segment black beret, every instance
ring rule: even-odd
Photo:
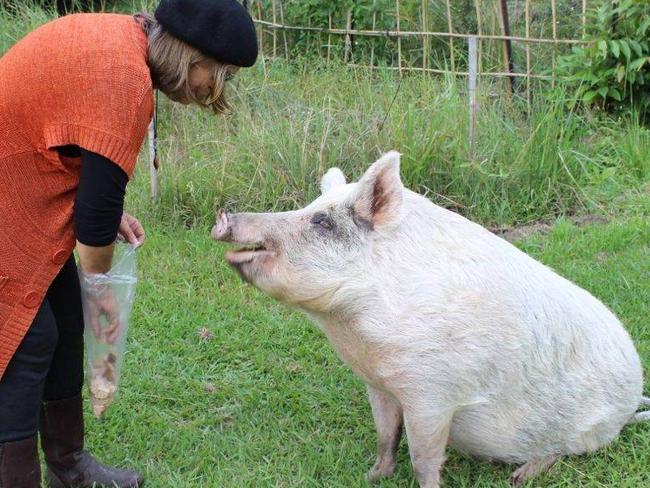
[[[155,17],[161,26],[172,35],[201,51],[208,56],[223,63],[244,67],[250,67],[255,63],[258,51],[255,27],[251,17],[244,7],[236,0],[162,0],[155,12]]]

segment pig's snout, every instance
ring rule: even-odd
[[[232,232],[229,215],[227,211],[223,209],[220,209],[217,214],[216,222],[212,229],[211,233],[211,237],[215,240],[224,241],[230,241],[232,236]]]
[[[254,214],[230,214],[222,208],[217,212],[217,218],[211,232],[211,237],[216,240],[246,246],[238,250],[231,250],[227,251],[225,257],[228,263],[236,268],[240,271],[243,264],[250,263],[261,258],[268,258],[273,257],[277,254],[267,248],[263,234],[261,231],[262,224],[259,217]]]

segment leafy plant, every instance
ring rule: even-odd
[[[609,109],[635,109],[646,113],[650,107],[650,43],[648,39],[650,35],[650,0],[616,0],[612,2],[606,0],[594,13],[586,39],[587,45],[574,47],[571,54],[560,58],[558,65],[561,74],[567,75],[569,83],[578,85],[577,90],[578,97],[587,104],[594,104]]]

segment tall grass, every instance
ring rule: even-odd
[[[595,205],[591,193],[615,182],[617,187],[637,187],[650,176],[647,155],[649,132],[632,117],[626,120],[613,120],[567,108],[567,95],[559,91],[537,97],[528,116],[519,100],[509,101],[493,96],[491,84],[482,83],[476,156],[470,159],[467,140],[468,112],[464,81],[408,75],[401,82],[392,74],[371,73],[340,66],[267,61],[240,75],[231,90],[236,113],[225,118],[162,101],[160,115],[162,196],[155,210],[146,200],[146,177],[139,178],[137,195],[132,201],[140,209],[189,225],[212,218],[215,207],[224,206],[253,210],[297,208],[317,196],[319,178],[330,166],[338,166],[353,180],[383,152],[393,148],[402,152],[402,176],[406,185],[438,203],[487,224],[516,223],[584,210]]]

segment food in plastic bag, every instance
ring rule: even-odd
[[[117,244],[112,266],[109,272],[104,274],[85,273],[79,267],[79,276],[81,286],[85,328],[84,334],[86,351],[88,384],[93,412],[98,419],[113,401],[118,385],[137,279],[136,266],[135,247],[129,244]]]

